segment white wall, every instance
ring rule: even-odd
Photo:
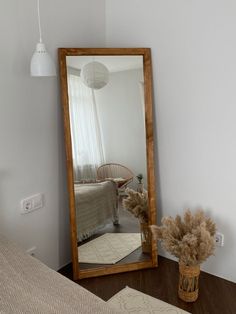
[[[159,210],[159,219],[164,215],[173,215],[187,207],[202,207],[216,220],[219,230],[225,234],[225,247],[217,249],[216,256],[210,258],[203,268],[209,272],[236,281],[235,261],[236,253],[235,209],[236,205],[235,187],[236,169],[236,125],[235,121],[236,107],[235,81],[236,77],[236,45],[234,40],[236,28],[236,5],[234,1],[204,0],[196,1],[152,0],[140,1],[110,0],[106,2],[107,26],[107,46],[120,47],[151,46],[153,59],[155,104],[158,142]],[[68,210],[67,206],[65,164],[62,121],[60,103],[58,78],[30,78],[29,73],[29,63],[38,38],[36,14],[36,1],[28,0],[0,1],[1,62],[0,67],[0,141],[1,145],[0,164],[0,232],[17,241],[26,249],[36,244],[38,257],[56,270],[70,259]],[[105,0],[96,1],[92,0],[50,0],[41,2],[41,11],[43,38],[49,50],[57,63],[57,47],[105,46]],[[24,216],[19,215],[19,203],[22,198],[38,192],[45,192],[46,204],[45,208]]]
[[[184,0],[148,0],[144,1],[130,0],[110,0],[106,1],[107,31],[107,46],[116,47],[151,47],[153,62],[155,104],[158,147],[157,167],[159,202],[158,218],[167,215],[175,215],[188,207],[193,209],[201,207],[216,221],[219,230],[225,234],[225,247],[216,249],[216,254],[203,265],[203,270],[236,282],[236,271],[235,267],[236,255],[236,195],[235,191],[236,173],[236,95],[235,91],[236,73],[236,41],[234,40],[236,31],[236,3],[231,0],[202,0],[198,1]]]
[[[103,88],[95,92],[96,100],[103,139],[103,143],[105,155],[105,159],[107,163],[119,163],[127,167],[136,175],[142,173],[146,182],[146,140],[144,126],[144,111],[139,82],[143,80],[143,74],[142,69],[138,70],[129,70],[111,73],[110,72],[109,83]],[[137,181],[135,178],[130,186],[130,187],[137,188]]]
[[[19,243],[25,250],[35,245],[37,248],[36,255],[48,265],[56,270],[70,260],[70,244],[66,181],[62,115],[59,92],[59,78],[31,78],[29,74],[30,60],[38,40],[36,1],[28,0],[0,1],[1,62],[0,67],[0,141],[1,145],[0,162],[0,232]],[[57,47],[85,47],[104,46],[105,38],[105,15],[104,0],[95,1],[91,0],[82,1],[74,0],[51,0],[47,1],[40,1],[43,38],[57,65]],[[21,199],[39,192],[45,193],[45,207],[27,215],[20,215],[19,207]]]

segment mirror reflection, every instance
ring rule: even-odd
[[[78,252],[80,269],[87,269],[101,266],[136,262],[150,260],[149,251],[142,246],[139,220],[127,210],[124,200],[127,199],[129,189],[145,194],[147,190],[146,145],[144,93],[143,66],[143,56],[66,56],[69,104],[70,124],[74,177],[74,189],[76,213],[76,221]]]

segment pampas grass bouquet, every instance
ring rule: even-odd
[[[199,210],[192,214],[190,210],[187,210],[184,214],[183,219],[177,214],[176,218],[168,217],[164,217],[162,220],[162,226],[150,226],[155,239],[162,241],[163,248],[173,255],[178,258],[180,262],[188,266],[198,265],[205,261],[208,257],[214,253],[215,243],[215,237],[216,227],[214,222],[208,217],[206,217],[203,211]]]
[[[178,294],[181,299],[187,302],[193,302],[197,300],[198,296],[199,286],[200,264],[202,263],[210,256],[214,253],[215,245],[215,236],[216,228],[215,223],[200,210],[193,213],[189,210],[184,213],[183,220],[178,214],[175,218],[169,217],[164,217],[162,220],[162,226],[157,226],[153,225],[151,228],[153,235],[156,240],[161,240],[163,248],[179,259],[179,279]]]

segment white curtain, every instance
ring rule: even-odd
[[[71,133],[72,143],[73,163],[75,180],[92,180],[96,178],[96,173],[97,167],[104,163],[104,157],[102,141],[100,128],[96,104],[94,91],[83,84],[79,76],[74,74],[69,73],[68,78],[69,104],[70,115]]]
[[[144,125],[144,131],[146,127],[145,124],[145,101],[144,96],[145,98],[144,91],[144,82],[142,81],[140,81],[139,84],[140,95],[141,99],[142,112],[142,116],[143,120],[142,118]]]

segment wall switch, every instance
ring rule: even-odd
[[[224,246],[224,234],[220,233],[221,232],[216,232],[215,236],[215,240],[216,246],[222,246],[220,247]]]
[[[22,200],[21,203],[21,213],[24,214],[28,213],[35,210],[42,208],[44,206],[43,201],[43,194],[38,194],[34,195]]]

